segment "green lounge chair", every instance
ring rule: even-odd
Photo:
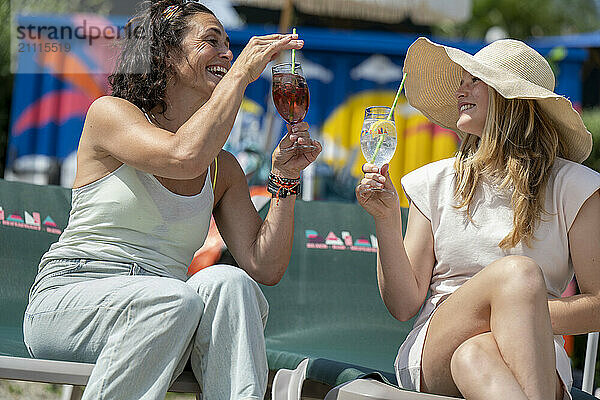
[[[376,376],[381,380],[396,384],[393,365],[398,348],[412,327],[413,321],[399,322],[390,315],[379,295],[376,276],[376,254],[373,246],[375,230],[372,218],[357,204],[318,201],[308,202],[296,201],[294,243],[290,264],[281,282],[274,287],[262,287],[271,307],[266,330],[267,352],[270,369],[279,371],[275,377],[272,390],[274,400],[286,400],[299,399],[304,380],[323,383],[332,388],[363,376]],[[372,379],[364,379],[336,389],[328,398],[344,400],[365,398],[374,399],[443,399],[447,397],[429,395],[402,390]],[[597,344],[597,333],[593,333],[590,340],[584,382],[587,392],[591,394]],[[574,399],[595,399],[575,387],[572,391]],[[403,223],[406,227],[407,210],[402,209]],[[596,348],[592,347],[596,336]]]
[[[328,389],[372,372],[394,383],[393,360],[398,346],[412,325],[396,321],[388,313],[379,297],[376,283],[371,220],[358,205],[321,202],[305,203],[297,200],[294,248],[290,265],[282,282],[275,287],[263,287],[270,304],[270,314],[266,332],[267,351],[270,371],[278,371],[273,382],[275,397],[299,395],[303,381],[320,382]],[[70,190],[56,186],[43,186],[0,180],[0,305],[0,378],[81,386],[85,385],[93,366],[89,364],[31,358],[23,344],[22,323],[29,288],[35,276],[39,259],[66,226],[70,208]],[[184,372],[174,383],[170,391],[194,393],[200,398],[199,388],[191,372]],[[381,390],[380,383],[362,379],[359,384],[372,385],[370,394]],[[341,389],[342,394],[360,390],[354,382]],[[574,389],[574,399],[594,398]],[[78,398],[80,391],[74,390],[72,398]],[[428,396],[410,392],[414,396]]]

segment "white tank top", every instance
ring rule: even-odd
[[[195,251],[202,246],[208,232],[213,206],[214,198],[209,169],[201,192],[193,196],[182,196],[169,191],[151,174],[137,170],[124,164],[110,174],[92,183],[72,190],[72,206],[68,224],[59,239],[41,259],[40,271],[48,261],[59,259],[91,259],[134,263],[151,273],[183,280],[187,279],[187,270]]]

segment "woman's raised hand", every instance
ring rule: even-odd
[[[288,133],[284,136],[277,147],[274,151],[272,157],[272,170],[273,174],[286,178],[294,179],[299,177],[302,170],[316,159],[322,149],[321,144],[316,140],[310,138],[309,131],[309,125],[305,122],[300,122],[293,125],[286,124]],[[309,149],[304,146],[315,146]]]
[[[240,71],[245,80],[245,84],[249,84],[257,79],[270,61],[274,59],[280,51],[295,49],[301,49],[304,43],[303,40],[298,40],[298,34],[272,34],[263,36],[255,36],[251,38],[232,66],[232,70]]]
[[[389,165],[385,164],[379,169],[375,164],[365,163],[362,167],[364,175],[355,191],[358,202],[365,210],[375,218],[386,218],[399,210],[399,197],[389,175]],[[372,190],[374,189],[384,189],[382,190]]]

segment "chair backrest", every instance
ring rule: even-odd
[[[33,282],[41,256],[49,248],[50,244],[56,241],[67,223],[70,210],[71,190],[58,186],[45,186],[16,182],[11,182],[0,179],[0,303],[2,307],[0,314],[0,355],[28,357],[27,351],[23,343],[22,328],[23,315],[28,301],[28,292]]]
[[[389,379],[394,381],[393,362],[399,346],[412,327],[412,322],[400,323],[389,314],[379,294],[376,275],[376,241],[373,219],[358,204],[314,201],[310,203],[296,200],[294,243],[290,264],[281,282],[275,286],[262,288],[271,306],[266,331],[266,339],[270,369],[286,368],[293,369],[302,358],[308,357],[317,362],[310,363],[306,376],[330,384],[342,380],[339,375],[349,369],[367,372],[371,369],[382,372]]]

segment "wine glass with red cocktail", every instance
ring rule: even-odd
[[[272,66],[272,95],[275,106],[277,110],[283,119],[290,124],[295,124],[303,120],[307,112],[309,104],[309,89],[300,64],[295,62],[293,68],[291,63],[283,63]],[[292,148],[307,151],[311,151],[317,148],[313,145],[300,145],[296,143]]]

